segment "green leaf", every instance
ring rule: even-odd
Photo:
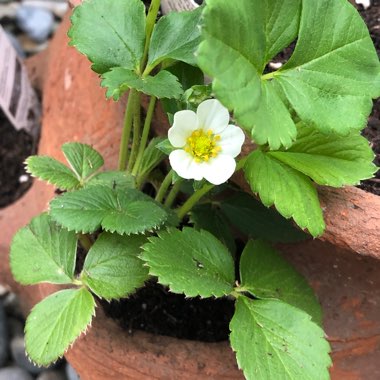
[[[281,69],[275,77],[293,108],[305,123],[325,133],[334,131],[341,134],[346,134],[352,130],[360,130],[366,125],[367,119],[372,107],[371,99],[380,96],[380,63],[367,28],[359,13],[345,0],[330,1],[324,0],[316,2],[312,0],[303,0],[302,5],[302,10],[299,33],[296,47],[294,53],[287,63]]]
[[[58,284],[70,284],[74,277],[74,272],[76,256],[77,241],[75,233],[66,230],[59,227],[53,222],[48,214],[44,213],[32,219],[29,225],[20,229],[14,237],[12,242],[10,256],[10,265],[14,279],[24,285],[36,284],[42,282],[48,282]]]
[[[163,142],[166,139],[162,137],[156,137],[151,140],[144,152],[141,163],[139,175],[144,176],[150,172],[155,167],[166,157],[166,154],[161,151],[158,147],[159,144]]]
[[[168,139],[164,139],[156,145],[157,150],[158,149],[165,154],[168,155],[174,150],[176,149],[171,144]]]
[[[86,183],[85,187],[104,185],[113,189],[122,190],[126,191],[126,190],[135,188],[135,180],[133,176],[125,171],[107,171],[99,173],[94,176]]]
[[[231,345],[236,354],[239,367],[243,370],[246,380],[271,380],[275,379],[288,380],[302,379],[307,380],[326,380],[330,379],[328,368],[331,364],[329,343],[324,339],[324,333],[322,329],[310,320],[310,316],[300,310],[280,301],[274,300],[251,300],[243,296],[237,300],[235,313],[230,324],[231,333],[230,338]]]
[[[141,247],[146,241],[145,236],[121,236],[116,234],[102,233],[91,248],[86,257],[81,277],[84,284],[88,286],[97,295],[108,300],[124,297],[131,293],[137,288],[142,286],[144,282],[148,277],[148,269],[143,266],[143,261],[137,257],[141,252]]]
[[[105,230],[111,232],[116,232],[120,234],[136,234],[151,231],[163,223],[168,217],[166,211],[149,197],[137,190],[130,189],[126,192],[123,190],[114,189],[104,186],[93,186],[76,191],[64,194],[54,199],[50,204],[50,212],[52,217],[55,221],[69,230],[74,230],[77,232],[87,233],[94,232],[101,227]]]
[[[30,156],[26,161],[26,168],[27,172],[57,187],[62,190],[71,190],[79,186],[79,181],[76,177],[74,173],[66,166],[60,162],[50,157],[44,156]]]
[[[283,258],[269,245],[261,241],[254,241],[250,240],[247,244],[242,254],[240,262],[240,272],[241,286],[257,298],[276,298],[298,308],[303,310],[312,316],[313,321],[321,326],[322,318],[321,308],[312,289],[304,278]]]
[[[371,98],[380,96],[380,64],[367,29],[359,14],[346,0],[322,0],[317,3],[313,0],[244,0],[236,2],[209,0],[203,14],[203,40],[198,51],[198,63],[205,72],[214,78],[213,89],[216,95],[225,106],[232,110],[239,125],[252,132],[252,136],[258,144],[269,144],[271,149],[277,149],[282,145],[288,148],[296,136],[296,128],[292,119],[293,109],[301,120],[324,133],[335,132],[343,135],[363,128],[372,106]],[[265,65],[280,51],[297,38],[297,43],[294,53],[287,63],[278,71],[263,75]],[[250,28],[236,28],[236,25],[250,25]]]
[[[183,62],[177,62],[176,64],[168,68],[167,70],[177,77],[182,86],[183,90],[185,91],[196,85],[202,85],[204,82],[204,75],[202,71],[197,67],[192,66],[187,64]],[[177,100],[173,99],[162,99],[160,102],[164,110],[168,115],[169,120],[169,124],[174,124],[172,119],[174,114],[179,111],[188,108],[184,101],[185,95],[184,93],[181,98],[182,99]]]
[[[196,207],[191,211],[190,216],[190,220],[194,225],[194,227],[198,230],[202,229],[208,231],[221,241],[228,249],[233,255],[236,251],[236,247],[233,235],[232,234],[231,229],[226,218],[220,210],[210,204],[206,204],[204,205],[200,205]]]
[[[62,146],[62,150],[64,154],[66,159],[80,182],[82,184],[100,168],[104,163],[103,157],[94,149],[90,145],[75,142],[73,143],[67,143]]]
[[[306,126],[300,126],[297,142],[291,148],[283,152],[270,152],[269,154],[285,164],[301,172],[310,177],[318,184],[336,187],[340,187],[344,185],[355,185],[364,179],[371,178],[376,171],[376,167],[372,162],[374,155],[372,149],[369,147],[368,140],[356,133],[343,137],[336,135],[325,135]]]
[[[155,26],[152,35],[149,51],[148,68],[150,70],[166,59],[172,59],[184,62],[194,66],[197,63],[194,54],[201,40],[199,25],[201,14],[201,6],[192,11],[180,12],[172,12],[160,19]]]
[[[325,226],[322,211],[319,202],[317,192],[310,179],[303,174],[278,161],[270,155],[258,149],[249,155],[244,169],[247,180],[250,185],[253,192],[258,193],[263,204],[268,207],[274,205],[280,214],[286,218],[292,217],[295,221],[302,229],[307,229],[315,237],[323,233]]]
[[[196,110],[200,103],[212,97],[212,88],[211,84],[207,84],[209,85],[195,85],[184,92],[183,98],[187,105],[187,108],[196,111]]]
[[[84,288],[78,289],[68,289],[57,292],[49,296],[35,306],[26,321],[25,334],[25,340],[26,350],[31,360],[41,366],[47,366],[62,356],[79,336],[86,331],[95,313],[95,300],[89,291]]]
[[[149,242],[143,246],[144,252],[141,257],[146,261],[149,267],[150,274],[158,277],[160,283],[169,286],[171,291],[175,293],[183,293],[189,297],[201,296],[202,297],[209,297],[214,296],[219,297],[229,294],[233,289],[234,282],[235,278],[234,273],[234,263],[231,255],[223,244],[216,238],[207,231],[197,231],[191,228],[185,228],[181,231],[174,229],[169,230],[166,232],[159,232],[157,237],[153,237],[149,238]]]
[[[203,14],[203,41],[198,52],[198,63],[203,70],[214,78],[213,89],[219,100],[226,106],[234,111],[234,116],[240,125],[252,133],[254,139],[260,144],[268,142],[271,146],[278,147],[282,143],[288,146],[295,137],[296,129],[285,107],[271,84],[263,82],[260,77],[267,62],[296,38],[298,28],[301,0],[242,0],[238,2],[209,0]],[[250,28],[236,28],[236,25],[250,25]],[[276,113],[272,110],[275,105]]]
[[[138,0],[114,0],[110,1],[98,0],[84,1],[80,6],[76,7],[71,18],[72,25],[68,33],[71,40],[70,45],[75,47],[82,53],[93,63],[92,68],[95,72],[102,74],[115,67],[123,67],[132,70],[139,68],[143,55],[145,43],[145,7],[142,1]]]
[[[172,98],[177,99],[182,95],[183,91],[177,77],[165,70],[159,72],[157,75],[144,77],[139,76],[135,71],[124,68],[118,67],[110,70],[102,75],[103,79],[101,83],[102,87],[107,87],[107,90],[106,94],[107,98],[113,98],[116,102],[128,89],[132,88],[148,95],[157,97],[158,98]]]
[[[183,62],[178,62],[174,65],[169,67],[167,70],[168,71],[177,77],[182,86],[183,89],[186,90],[196,85],[203,85],[204,81],[204,75],[202,71],[198,67],[187,64]]]
[[[266,207],[252,196],[246,193],[241,192],[233,196],[222,201],[220,205],[222,211],[227,217],[232,224],[249,237],[260,238],[274,242],[281,242],[286,243],[304,240],[310,236],[297,228],[288,220],[284,218],[275,210]]]

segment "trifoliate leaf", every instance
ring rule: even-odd
[[[198,63],[205,72],[214,78],[213,89],[216,95],[225,106],[232,110],[239,125],[252,132],[253,139],[260,144],[268,143],[271,149],[278,149],[280,145],[289,147],[296,136],[296,129],[292,119],[293,109],[301,120],[324,133],[335,132],[343,135],[364,127],[372,106],[371,98],[380,96],[380,64],[366,26],[358,13],[346,0],[323,0],[316,2],[312,0],[242,0],[238,2],[209,0],[203,14],[203,39],[198,52]],[[297,43],[293,55],[281,69],[273,73],[263,74],[266,64],[278,53],[297,38]],[[236,28],[236,25],[250,25],[250,28]]]
[[[148,173],[162,161],[167,155],[161,151],[157,146],[166,139],[162,137],[157,137],[152,139],[146,148],[143,155],[139,172],[139,176],[144,176]]]
[[[32,175],[50,183],[62,190],[71,190],[79,186],[79,180],[71,170],[66,166],[60,162],[50,157],[44,156],[30,156],[26,161],[26,170]]]
[[[121,236],[117,234],[102,233],[91,248],[86,257],[81,277],[84,284],[88,286],[97,295],[108,300],[122,298],[133,292],[137,288],[143,285],[144,281],[148,279],[148,269],[143,265],[144,263],[138,256],[141,252],[141,248],[147,239],[143,236]]]
[[[132,70],[139,68],[143,55],[145,43],[145,25],[146,21],[145,12],[145,7],[142,1],[138,0],[114,0],[110,1],[98,0],[85,1],[74,9],[71,19],[72,25],[68,33],[71,40],[70,45],[75,47],[82,53],[93,63],[92,68],[96,72],[102,74],[115,67],[123,67]]]
[[[103,157],[94,149],[90,145],[74,142],[72,143],[67,143],[62,146],[62,150],[64,154],[66,159],[80,182],[82,184],[100,168],[104,163]]]
[[[260,240],[254,241],[250,240],[247,244],[242,254],[240,262],[240,272],[241,286],[257,298],[276,298],[305,311],[310,315],[315,323],[321,325],[322,321],[321,308],[312,289],[303,277],[283,258],[272,247]]]
[[[71,232],[59,227],[53,222],[48,214],[44,213],[32,219],[29,225],[20,229],[14,237],[12,242],[10,256],[10,263],[13,276],[15,280],[25,285],[36,284],[42,282],[47,282],[59,284],[67,284],[71,283],[74,277],[74,272],[76,256],[77,240],[75,233]]]
[[[323,330],[316,324],[310,320],[310,316],[304,312],[283,302],[276,300],[252,300],[242,296],[237,300],[235,313],[230,324],[231,333],[230,338],[231,345],[236,354],[238,365],[242,369],[247,380],[271,380],[275,379],[288,380],[302,379],[307,380],[326,380],[330,379],[328,368],[331,364],[329,343],[325,340]]]
[[[171,59],[181,61],[193,65],[196,63],[195,52],[201,40],[199,24],[201,13],[201,7],[192,11],[178,12],[173,12],[161,18],[154,27],[149,50],[148,68],[151,69],[166,59]]]
[[[209,204],[196,206],[190,213],[190,220],[198,231],[202,229],[208,231],[221,241],[228,249],[232,254],[235,254],[236,247],[233,235],[227,219],[219,209]],[[202,182],[200,181],[194,181],[197,182]]]
[[[231,255],[223,244],[216,238],[207,231],[197,231],[191,228],[185,228],[181,231],[176,229],[172,229],[166,232],[159,232],[157,237],[149,238],[149,242],[143,246],[144,253],[142,255],[143,260],[147,262],[150,274],[158,277],[160,283],[169,286],[170,290],[175,293],[183,293],[189,297],[201,296],[202,297],[209,297],[213,296],[220,297],[228,294],[233,290],[234,278],[234,263]]]
[[[156,75],[143,77],[139,76],[135,71],[119,67],[111,70],[102,75],[103,79],[101,83],[102,87],[107,87],[106,95],[108,99],[112,97],[116,102],[128,89],[133,88],[145,94],[159,98],[173,98],[177,99],[182,95],[183,91],[177,77],[165,70],[161,71]]]
[[[292,222],[282,217],[276,210],[266,207],[252,196],[246,193],[241,192],[233,196],[222,201],[220,205],[222,211],[233,225],[249,237],[266,239],[267,241],[288,243],[307,239],[309,236],[294,226]]]
[[[107,172],[102,172],[95,175],[86,183],[86,187],[103,185],[112,188],[112,189],[123,190],[125,191],[132,188],[135,188],[135,180],[133,176],[125,171],[105,171]]]
[[[247,180],[250,185],[253,192],[258,193],[263,204],[268,207],[274,205],[280,214],[286,218],[293,218],[298,225],[303,229],[307,229],[313,236],[317,236],[323,233],[325,226],[322,211],[319,203],[317,191],[308,177],[277,160],[270,155],[258,149],[249,155],[244,169]]]
[[[35,306],[26,321],[25,333],[25,340],[26,350],[31,360],[41,366],[47,366],[61,357],[81,334],[86,331],[95,313],[95,300],[89,291],[84,288],[79,289],[69,289],[60,291],[49,296]]]
[[[72,192],[64,194],[54,199],[50,204],[50,212],[53,219],[58,223],[71,231],[73,230],[84,233],[93,232],[97,230],[101,227],[105,230],[111,232],[116,232],[120,234],[136,234],[153,230],[165,222],[168,216],[165,210],[158,204],[149,197],[137,190],[131,189],[127,191],[115,189],[104,186],[93,186]]]
[[[372,162],[374,155],[372,149],[369,147],[368,140],[356,133],[343,137],[333,134],[329,135],[325,135],[308,127],[301,125],[296,143],[289,150],[282,152],[270,152],[269,154],[285,164],[301,172],[310,177],[318,184],[336,187],[340,187],[344,185],[355,185],[364,179],[371,178],[376,170],[375,166]]]

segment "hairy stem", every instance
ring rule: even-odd
[[[135,101],[136,94],[136,90],[131,89],[129,93],[128,98],[126,110],[124,118],[124,124],[121,138],[119,154],[119,160],[118,169],[121,171],[125,170],[126,168],[128,157],[128,147],[132,128],[133,116],[133,105]]]
[[[164,179],[159,189],[155,198],[156,201],[158,202],[162,202],[172,182],[173,172],[171,169]]]
[[[165,201],[165,206],[169,208],[170,207],[172,206],[179,192],[183,181],[182,179],[178,179],[173,186],[168,195]]]
[[[177,211],[177,215],[181,221],[187,213],[199,202],[199,200],[211,190],[213,189],[215,185],[209,184],[205,184],[202,188],[198,190],[193,194],[188,199]],[[238,171],[242,169],[247,159],[247,157],[245,157],[238,161],[238,162],[236,166],[235,173]]]
[[[177,210],[177,214],[180,220],[182,220],[187,213],[197,204],[199,200],[211,190],[216,186],[211,184],[207,184],[202,187],[202,188],[198,190],[190,196],[184,204]]]
[[[151,37],[153,30],[157,17],[158,12],[160,7],[160,0],[152,0],[149,9],[146,20],[146,29],[145,33],[146,37],[145,41],[144,52],[143,57],[141,63],[141,72],[144,72],[147,62],[150,43]]]
[[[133,107],[133,136],[131,152],[130,158],[128,163],[127,170],[130,173],[136,160],[137,152],[140,140],[141,120],[140,102],[141,100],[141,93],[137,92],[134,100]]]
[[[136,162],[133,168],[132,173],[135,177],[138,174],[143,156],[147,143],[154,111],[156,103],[156,97],[152,96],[150,100],[150,101],[145,120],[141,139],[137,156]]]

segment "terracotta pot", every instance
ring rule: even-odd
[[[324,310],[325,329],[333,348],[332,354],[334,365],[331,371],[333,379],[359,380],[380,378],[378,363],[380,356],[380,324],[378,310],[380,299],[380,279],[376,272],[380,267],[380,245],[377,234],[380,229],[380,198],[354,188],[339,189],[320,189],[327,226],[326,234],[319,240],[313,240],[296,245],[282,247],[286,257],[308,279],[318,295]],[[82,380],[130,379],[243,379],[242,373],[237,369],[234,356],[227,342],[214,344],[188,341],[138,332],[130,335],[104,316],[99,307],[92,328],[67,352],[66,357],[78,372]],[[106,102],[96,74],[91,72],[89,62],[72,48],[67,47],[67,37],[68,19],[66,18],[51,45],[46,66],[41,70],[36,59],[28,63],[33,73],[43,72],[45,80],[36,75],[43,87],[44,100],[43,109],[43,126],[39,152],[63,160],[59,146],[68,141],[79,141],[91,144],[104,155],[108,169],[116,167],[117,155],[124,105],[120,103]],[[12,280],[8,263],[8,254],[10,242],[14,233],[34,216],[47,208],[49,200],[54,196],[54,188],[36,180],[29,192],[16,203],[0,212],[0,283],[7,284],[20,295],[26,312],[37,302],[54,290],[54,286],[44,285],[29,287],[21,287]],[[154,128],[162,132],[168,127],[159,108],[156,112]]]

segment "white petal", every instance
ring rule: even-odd
[[[186,144],[186,140],[191,134],[194,130],[198,129],[198,121],[197,116],[194,111],[188,110],[185,110],[174,113],[174,122],[172,127],[168,131],[168,138],[170,142],[173,146],[178,148],[182,147]]]
[[[173,170],[181,177],[185,179],[190,179],[201,180],[203,177],[201,173],[200,166],[201,164],[197,163],[190,154],[184,151],[179,149],[174,151],[170,153],[169,158],[170,164]]]
[[[221,154],[209,161],[202,169],[202,173],[205,179],[211,183],[215,185],[219,185],[227,181],[233,174],[236,168],[236,164],[235,160],[230,156]]]
[[[228,125],[230,118],[229,114],[228,109],[223,106],[218,100],[214,99],[210,99],[201,103],[197,108],[197,112],[199,127],[207,131],[207,130],[211,129],[213,133],[217,134],[223,131]]]
[[[217,143],[222,149],[221,154],[225,155],[229,155],[235,158],[241,151],[242,146],[245,140],[245,135],[242,129],[238,127],[233,125],[229,125],[224,131],[220,133],[221,140]]]

